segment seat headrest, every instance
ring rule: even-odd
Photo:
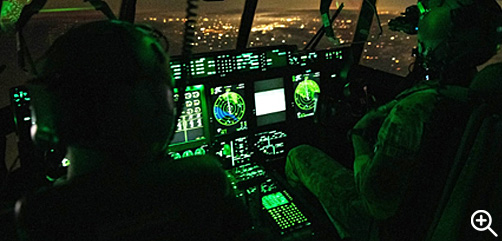
[[[487,66],[475,76],[469,88],[473,91],[481,93],[493,93],[495,92],[502,93],[502,63],[496,63]]]
[[[469,87],[470,91],[474,93],[478,97],[495,106],[498,108],[502,107],[502,63],[496,63],[486,67],[475,76]]]

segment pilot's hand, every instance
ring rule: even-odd
[[[381,124],[381,122],[385,119],[397,102],[398,101],[394,100],[382,106],[381,106],[374,110],[370,111],[361,118],[356,124],[353,129],[358,130],[373,129],[377,125]]]
[[[328,39],[333,45],[337,46],[341,44],[340,39],[339,39],[335,37],[328,37]]]
[[[334,31],[331,25],[329,27],[325,27],[325,34],[328,39],[332,44],[336,45],[340,45],[340,40],[335,36]]]
[[[372,152],[374,148],[373,147],[376,142],[378,132],[380,128],[383,121],[388,115],[397,102],[398,101],[394,100],[376,109],[369,112],[365,115],[359,120],[351,131],[350,137],[351,136],[354,149],[355,158],[354,169],[356,174],[360,171],[362,167],[369,159]]]

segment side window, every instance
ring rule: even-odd
[[[369,37],[360,59],[360,64],[365,66],[402,76],[406,76],[409,72],[409,67],[416,59],[411,56],[413,47],[416,47],[416,35],[409,35],[399,32],[390,31],[387,24],[389,20],[399,16],[401,12],[404,12],[406,7],[416,4],[417,0],[405,0],[392,4],[390,0],[381,0],[377,4],[382,27],[382,34],[380,35],[380,30],[377,23],[376,18],[374,18]],[[486,63],[478,67],[478,71],[490,64],[498,62],[502,62],[502,51],[500,51]],[[497,0],[498,4],[502,6],[502,0]]]
[[[102,13],[95,10],[89,2],[79,1],[47,1],[45,7],[37,14],[32,17],[25,27],[23,31],[27,46],[34,61],[40,58],[53,42],[57,38],[70,29],[84,23],[94,21],[107,19]],[[15,34],[8,34],[0,33],[0,67],[3,71],[0,71],[0,108],[9,108],[10,103],[9,90],[10,88],[24,84],[28,77],[18,66],[17,43]],[[19,166],[16,142],[16,135],[13,133],[7,136],[7,140],[5,158],[7,167],[13,170]],[[108,4],[113,12],[118,16],[121,0],[105,0]],[[7,1],[3,0],[2,8],[8,5],[6,2],[21,2],[23,1],[11,0]]]
[[[103,13],[95,10],[89,2],[79,1],[47,1],[45,7],[37,14],[33,16],[25,26],[23,30],[23,34],[29,51],[32,58],[36,62],[42,55],[56,39],[70,29],[87,22],[107,19]],[[22,84],[26,81],[27,75],[18,67],[18,56],[16,50],[17,41],[15,34],[2,34],[0,45],[0,66],[5,65],[5,69],[0,76],[2,80],[0,99],[0,108],[10,104],[9,99],[8,92],[10,88]],[[120,8],[121,0],[106,0],[112,11],[117,15]]]
[[[416,4],[416,0],[404,0],[399,2],[399,4],[391,4],[391,1],[387,0],[388,1],[379,1],[377,4],[382,29],[380,30],[376,17],[374,17],[367,43],[366,43],[360,60],[360,64],[366,66],[383,71],[402,76],[406,76],[409,72],[409,66],[413,63],[415,59],[412,55],[412,49],[417,45],[416,35],[410,35],[400,32],[396,32],[389,30],[388,23],[390,20],[401,15],[400,13],[404,12],[407,6],[410,6]]]

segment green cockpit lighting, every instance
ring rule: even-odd
[[[43,9],[39,11],[42,13],[49,13],[66,12],[83,11],[93,11],[96,9],[92,7],[85,7],[83,8],[61,8],[47,9]]]
[[[419,10],[421,15],[425,14],[427,11],[427,10],[420,1],[419,3],[418,1],[417,6]]]
[[[70,164],[70,160],[66,158],[64,158],[61,163],[63,167],[68,167]]]

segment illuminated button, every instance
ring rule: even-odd
[[[190,150],[188,150],[184,152],[182,156],[183,158],[192,156],[195,154]]]
[[[179,153],[175,152],[173,153],[171,153],[171,157],[176,160],[176,159],[180,159],[181,157],[181,155]]]
[[[196,148],[195,155],[205,155],[206,154],[205,150],[201,147],[197,149]]]

